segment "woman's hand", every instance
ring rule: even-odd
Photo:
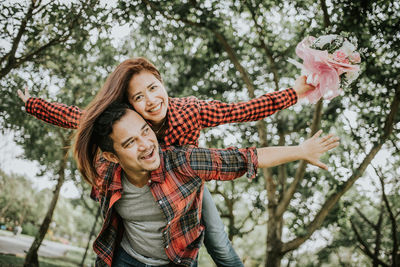
[[[316,88],[312,85],[306,83],[307,77],[305,76],[301,76],[296,79],[295,84],[292,88],[296,91],[298,98],[302,98],[306,96],[307,92],[308,92],[315,89]]]
[[[309,163],[317,166],[323,169],[327,170],[329,168],[325,164],[320,161],[320,157],[327,151],[336,147],[339,145],[339,138],[333,134],[329,134],[325,136],[320,138],[322,131],[323,130],[319,130],[318,132],[314,134],[311,138],[299,145],[303,160],[304,159]]]
[[[17,91],[17,93],[20,99],[21,99],[25,104],[30,97],[31,97],[29,93],[27,86],[25,89],[25,93],[24,93],[20,90]]]

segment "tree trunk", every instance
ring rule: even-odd
[[[85,252],[82,259],[80,266],[84,267],[85,258],[86,260],[87,253],[89,249],[92,237],[94,234],[98,220],[99,216],[100,218],[101,209],[99,206],[95,219],[95,221],[93,225],[90,233],[88,239],[88,241]]]
[[[0,216],[4,216],[5,213],[11,205],[12,202],[8,201],[10,202],[7,202],[5,206],[2,208],[0,212]]]
[[[55,209],[59,196],[60,190],[64,182],[65,178],[65,167],[67,159],[65,156],[61,161],[60,168],[58,174],[58,181],[54,191],[53,197],[50,203],[48,210],[44,219],[37,234],[36,235],[34,240],[25,258],[24,267],[39,267],[38,256],[38,251],[45,236],[48,230],[50,224],[52,220],[53,213]]]
[[[281,239],[282,233],[282,227],[283,221],[282,217],[278,218],[269,213],[269,216],[271,216],[268,221],[267,245],[266,258],[266,267],[280,267],[282,258],[285,255],[281,253],[282,243]]]

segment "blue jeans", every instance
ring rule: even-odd
[[[157,266],[147,265],[137,260],[129,255],[123,248],[119,246],[119,247],[116,248],[112,262],[112,267],[172,267],[179,266],[172,263],[165,265]],[[197,259],[195,263],[192,267],[197,267]]]
[[[213,199],[209,191],[205,185],[204,188],[203,198],[202,213],[202,221],[205,227],[205,232],[204,243],[206,247],[208,252],[218,267],[242,267],[244,266],[242,262],[232,246],[232,245],[224,228],[224,225],[221,219]]]

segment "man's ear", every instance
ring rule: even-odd
[[[118,158],[114,153],[110,152],[103,152],[102,154],[105,159],[111,162],[115,163],[119,163],[119,159]]]

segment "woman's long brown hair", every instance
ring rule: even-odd
[[[93,130],[96,120],[105,110],[110,104],[116,101],[128,103],[128,97],[127,92],[129,87],[129,83],[133,76],[144,70],[151,72],[156,78],[162,82],[161,76],[156,67],[145,58],[136,58],[123,61],[108,77],[101,90],[98,92],[93,101],[90,102],[80,120],[78,131],[77,131],[73,148],[75,158],[77,162],[79,170],[88,183],[97,188],[98,186],[97,179],[102,178],[100,173],[96,172],[96,162],[100,153],[99,145],[93,136]]]

